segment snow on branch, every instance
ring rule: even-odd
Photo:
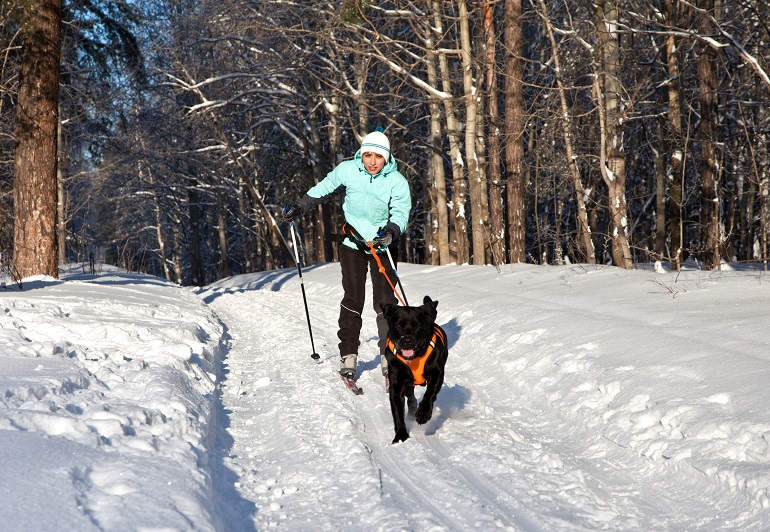
[[[395,72],[404,76],[417,86],[425,91],[432,96],[439,99],[451,99],[453,96],[449,93],[439,90],[423,80],[407,71],[408,70],[384,55],[376,46],[373,42],[365,38],[363,41],[370,45],[374,52],[366,54],[377,59]]]
[[[723,27],[712,15],[703,9],[696,6],[686,0],[681,1],[695,11],[707,16],[716,29],[720,36],[727,40],[729,43],[724,43],[709,35],[702,35],[696,31],[685,29],[672,29],[660,31],[640,30],[620,23],[624,30],[630,33],[649,33],[659,35],[672,35],[677,37],[690,38],[700,41],[717,51],[721,51],[726,48],[733,47],[746,64],[751,67],[764,84],[770,89],[770,77],[757,58],[746,50],[740,41],[727,31]],[[640,15],[632,13],[635,17],[640,18]]]

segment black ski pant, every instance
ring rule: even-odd
[[[338,323],[339,327],[338,336],[340,340],[339,347],[341,356],[348,354],[358,353],[360,343],[359,336],[362,323],[361,314],[365,301],[365,292],[367,269],[370,270],[373,289],[373,307],[377,315],[376,320],[379,338],[378,344],[381,355],[384,350],[388,332],[388,327],[381,310],[382,305],[390,303],[397,304],[397,300],[391,287],[379,269],[373,256],[362,251],[353,249],[345,245],[340,245],[339,252],[339,258],[341,266],[344,295],[342,299]],[[396,278],[386,253],[381,253],[379,257],[391,282],[396,283]],[[397,260],[397,248],[394,244],[390,249],[394,264]]]

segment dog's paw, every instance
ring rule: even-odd
[[[417,410],[415,415],[415,419],[418,424],[425,424],[431,419],[432,415],[432,408],[427,407],[427,405],[421,404]]]
[[[405,441],[409,438],[409,434],[408,434],[405,429],[404,431],[398,432],[396,433],[395,437],[392,442],[392,444],[394,444]]]

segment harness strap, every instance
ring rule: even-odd
[[[386,342],[386,347],[402,362],[407,365],[412,374],[415,385],[424,385],[426,381],[423,375],[425,365],[430,355],[435,347],[439,342],[445,345],[446,341],[445,335],[438,325],[434,325],[434,332],[430,342],[425,352],[421,355],[408,359],[404,358],[397,349],[394,342],[389,337]]]

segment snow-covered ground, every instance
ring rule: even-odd
[[[296,269],[237,276],[198,290],[179,288],[158,279],[106,267],[94,277],[72,267],[58,280],[39,278],[0,291],[0,522],[3,530],[474,530],[497,528],[517,530],[770,530],[770,276],[758,270],[723,267],[722,272],[622,270],[607,266],[505,266],[500,273],[492,267],[401,265],[401,279],[413,305],[426,294],[438,300],[438,321],[448,333],[450,352],[445,381],[431,421],[422,427],[409,420],[411,440],[392,446],[393,426],[379,368],[373,310],[365,308],[358,372],[364,396],[352,396],[337,378],[336,319],[341,293],[337,263],[303,270],[319,364],[313,362]]]

